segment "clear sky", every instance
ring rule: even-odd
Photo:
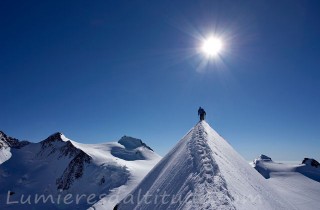
[[[198,120],[197,112],[198,106],[203,106],[207,113],[207,122],[229,142],[245,159],[250,160],[263,153],[277,160],[300,160],[304,157],[320,158],[320,1],[271,0],[233,1],[164,1],[109,1],[105,0],[35,1],[1,0],[0,5],[0,129],[11,136],[36,142],[59,130],[68,137],[79,142],[92,143],[115,141],[125,134],[140,138],[161,155],[165,155]],[[224,49],[219,58],[209,60],[198,50],[202,39],[212,34],[220,36],[224,43]]]

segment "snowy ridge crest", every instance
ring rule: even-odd
[[[191,139],[188,143],[189,151],[193,161],[193,167],[196,168],[195,172],[192,177],[194,185],[194,196],[192,204],[194,208],[206,209],[210,209],[214,207],[223,208],[227,206],[228,209],[237,209],[233,206],[232,202],[234,199],[229,192],[226,181],[221,173],[218,165],[211,154],[213,153],[207,143],[207,134],[200,121],[199,125],[194,128]]]
[[[277,196],[262,177],[217,133],[204,121],[201,121],[190,131],[178,143],[149,173],[132,192],[127,195],[114,209],[119,210],[147,210],[151,209],[155,210],[170,209],[178,210],[209,209],[235,210],[236,209],[264,209],[266,210],[295,208]],[[166,198],[161,200],[159,197]]]
[[[201,121],[167,154],[151,171],[134,191],[118,205],[117,209],[121,210],[142,209],[228,209],[232,210],[236,209],[232,202],[234,199],[230,193],[225,179],[220,171],[219,166],[212,155],[212,151],[207,142],[207,134]],[[147,194],[151,196],[150,200],[160,195],[168,194],[170,197],[167,202],[161,203],[149,203],[148,199],[145,197],[140,201],[128,204],[125,199],[130,199],[134,201],[138,198],[137,194]]]

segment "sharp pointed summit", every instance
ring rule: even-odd
[[[174,210],[197,209],[287,209],[295,209],[289,204],[280,198],[268,185],[263,177],[256,171],[216,132],[203,119],[183,137],[178,143],[151,171],[134,190],[125,197],[114,209],[121,210],[174,209]]]

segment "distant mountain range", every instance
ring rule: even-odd
[[[112,201],[115,203],[125,196],[126,193],[134,188],[157,162],[162,158],[153,151],[153,150],[139,139],[125,136],[121,138],[118,142],[114,142],[98,144],[81,144],[67,138],[61,133],[55,133],[39,143],[33,143],[26,141],[20,141],[7,135],[3,132],[0,133],[0,209],[14,209],[18,210],[29,209],[85,209],[97,202],[103,197],[112,196],[116,198]],[[73,195],[68,206],[60,199],[69,194]],[[36,204],[35,195],[46,197],[46,203],[41,199]],[[88,196],[92,194],[96,196],[88,202]],[[76,196],[82,196],[81,199],[76,200]],[[111,201],[109,205],[113,205]]]

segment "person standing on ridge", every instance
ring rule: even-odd
[[[198,116],[200,116],[200,121],[204,120],[206,115],[206,114],[205,110],[201,107],[199,107],[198,112]]]

